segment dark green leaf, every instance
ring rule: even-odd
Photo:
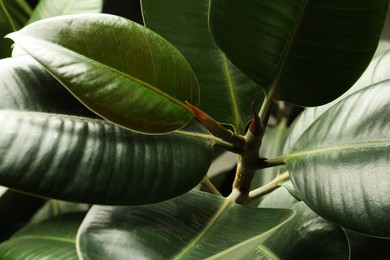
[[[368,259],[385,260],[390,259],[390,254],[389,250],[390,244],[390,239],[382,239],[373,237],[365,236],[361,234],[350,231],[347,230],[347,234],[350,242],[351,248],[351,260],[364,260]]]
[[[331,107],[338,102],[348,96],[360,90],[373,84],[378,83],[390,79],[390,70],[386,69],[390,66],[390,51],[386,51],[386,52],[376,55],[364,73],[356,83],[345,93],[337,99],[332,102],[322,106],[310,108],[306,108],[304,112],[300,115],[291,127],[290,133],[284,146],[283,150],[283,154],[286,154],[291,151],[292,148],[298,139],[307,128],[320,116]]]
[[[100,120],[43,113],[23,112],[0,110],[0,185],[42,196],[71,201],[102,204],[141,204],[165,200],[180,195],[196,186],[203,178],[211,162],[213,141],[203,128],[195,122],[188,127],[187,131],[176,132],[171,134],[154,136],[135,133]]]
[[[250,106],[254,101],[259,107],[264,95],[261,89],[234,66],[225,56],[214,41],[209,30],[208,21],[209,0],[142,0],[142,7],[145,25],[158,33],[175,45],[184,55],[188,60],[196,74],[200,85],[201,97],[200,108],[218,121],[234,126],[237,132],[244,133],[246,125],[252,117]]]
[[[63,0],[58,0],[54,1],[50,0],[40,0],[34,10],[28,22],[30,23],[46,18],[57,16],[72,14],[95,13],[100,13],[102,10],[103,0],[79,0],[75,1]]]
[[[154,205],[131,207],[113,207],[93,206],[79,230],[77,243],[83,259],[123,259],[131,256],[135,259],[203,259],[207,257],[226,259],[241,259],[259,243],[275,230],[292,217],[292,211],[279,209],[258,209],[241,206],[223,198],[197,191],[193,191],[175,199]]]
[[[272,259],[272,255],[276,259],[334,259],[348,259],[350,253],[348,241],[345,233],[341,228],[323,219],[315,213],[302,202],[296,202],[286,189],[280,188],[272,193],[263,200],[259,207],[267,207],[274,208],[285,207],[290,208],[296,212],[295,217],[275,232],[261,245],[257,247],[251,258],[254,259]]]
[[[276,90],[276,99],[300,105],[309,106],[320,105],[335,99],[348,89],[358,78],[368,64],[376,49],[386,15],[388,0],[361,1],[345,0],[330,1],[326,0],[309,0],[287,1],[283,0],[263,1],[248,1],[243,2],[234,0],[211,0],[210,11],[210,26],[217,43],[233,63],[267,91],[271,89]]]
[[[390,212],[390,203],[386,195],[390,186],[390,157],[389,153],[390,143],[390,115],[388,111],[390,104],[390,81],[369,87],[355,93],[342,100],[324,113],[306,130],[296,143],[292,151],[288,156],[286,162],[294,185],[301,198],[317,213],[324,218],[349,229],[376,236],[390,237],[390,223],[388,219]]]
[[[83,116],[92,117],[97,117],[87,109],[75,98],[67,91],[37,62],[29,56],[26,55],[17,57],[4,59],[0,60],[0,109],[7,110],[33,111],[40,112],[56,113]]]
[[[18,232],[9,240],[1,244],[0,245],[0,258],[10,260],[41,259],[54,259],[63,260],[78,259],[75,245],[75,241],[78,228],[83,219],[85,214],[79,214],[63,215],[34,224],[28,226]]]
[[[73,94],[90,109],[101,116],[117,124],[137,131],[151,133],[163,133],[173,131],[186,125],[193,117],[193,111],[182,102],[188,101],[194,105],[198,104],[199,92],[197,80],[190,66],[184,58],[170,43],[151,31],[140,25],[120,17],[102,14],[89,14],[87,15],[71,15],[45,19],[32,24],[15,33],[9,35],[22,49],[37,60],[67,88]]]
[[[29,5],[23,0],[0,0],[0,59],[11,56],[11,46],[12,42],[6,39],[3,39],[4,36],[14,31],[18,30],[25,25],[31,12]]]

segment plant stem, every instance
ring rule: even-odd
[[[238,148],[241,149],[243,148],[245,144],[245,140],[243,136],[239,135],[228,129],[224,127],[218,122],[201,110],[188,102],[185,103],[194,111],[195,117],[210,133],[219,138],[231,144],[232,144]]]
[[[248,196],[250,201],[263,196],[281,187],[281,183],[289,179],[290,178],[288,173],[287,172],[285,173],[280,175],[267,184],[259,188],[249,192],[249,196]]]
[[[217,189],[211,182],[207,176],[205,176],[201,182],[202,187],[208,192],[215,195],[220,196],[222,196],[220,192]]]
[[[281,156],[283,157],[279,157],[263,160],[259,160],[258,169],[262,169],[279,166],[287,164],[286,163],[285,161],[287,157],[285,156]]]

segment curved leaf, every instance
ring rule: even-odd
[[[77,241],[81,256],[85,259],[122,259],[131,255],[134,259],[203,259],[207,257],[230,259],[241,259],[258,243],[264,240],[267,236],[292,217],[293,213],[289,210],[273,209],[258,209],[241,206],[223,198],[197,191],[193,191],[178,198],[158,204],[133,207],[113,207],[93,206],[79,230]]]
[[[180,50],[190,63],[196,74],[199,82],[201,95],[200,108],[214,118],[214,119],[223,123],[232,125],[238,133],[244,133],[246,125],[252,118],[251,103],[254,102],[260,106],[264,95],[260,88],[240,71],[229,61],[216,44],[209,30],[208,21],[209,0],[141,0],[145,25],[158,33],[175,45]]]
[[[390,159],[389,155],[390,141],[390,119],[388,111],[390,100],[389,82],[385,84],[380,84],[362,90],[342,100],[319,117],[304,133],[299,139],[286,160],[292,181],[301,198],[319,215],[346,228],[370,235],[390,237],[390,225],[388,219],[390,212],[390,203],[386,195],[390,186]]]
[[[369,65],[364,73],[356,83],[345,93],[337,99],[325,105],[317,107],[310,108],[306,108],[302,114],[298,117],[291,127],[290,133],[284,145],[282,154],[286,154],[291,151],[291,150],[298,139],[307,128],[320,116],[326,111],[338,102],[348,96],[364,88],[369,87],[373,84],[382,82],[390,79],[390,70],[387,69],[390,65],[390,50],[383,53],[376,55]],[[387,84],[386,82],[381,84]]]
[[[73,94],[90,109],[101,116],[117,124],[137,131],[151,133],[163,133],[173,131],[186,125],[193,117],[193,111],[183,103],[185,100],[197,106],[199,93],[197,80],[190,66],[179,52],[165,40],[151,31],[140,25],[120,17],[102,14],[91,14],[87,15],[73,15],[50,18],[34,23],[15,33],[9,35],[22,49],[37,60],[52,74]]]
[[[103,0],[79,0],[75,1],[63,0],[58,0],[54,1],[48,0],[40,0],[32,13],[28,23],[31,23],[43,19],[52,17],[57,16],[72,14],[101,13],[103,5]]]
[[[350,241],[351,247],[351,260],[380,259],[385,260],[390,258],[389,246],[390,246],[390,239],[382,239],[373,237],[365,236],[359,233],[357,233],[347,230],[347,234]]]
[[[63,215],[53,218],[34,224],[27,226],[18,232],[9,240],[1,244],[0,245],[0,258],[3,259],[22,260],[27,259],[61,259],[65,260],[74,259],[78,259],[75,244],[75,240],[78,228],[85,215],[86,214],[73,214]]]
[[[376,49],[386,15],[388,0],[360,1],[343,0],[335,1],[313,0],[286,1],[282,0],[266,1],[248,1],[244,3],[233,0],[211,0],[210,11],[210,23],[211,29],[217,43],[231,61],[251,78],[267,91],[273,89],[277,91],[275,98],[299,105],[306,106],[311,106],[323,104],[335,99],[348,89],[358,78],[368,64]]]
[[[0,110],[0,184],[21,191],[47,197],[80,202],[102,204],[142,204],[165,200],[187,192],[199,183],[206,173],[212,159],[213,142],[210,136],[195,122],[184,132],[153,136],[135,133],[106,122],[99,120],[51,114]]]
[[[283,207],[290,208],[296,212],[295,216],[287,223],[271,235],[263,244],[258,246],[255,251],[249,259],[269,259],[273,256],[278,259],[349,259],[350,251],[348,240],[344,231],[339,227],[323,219],[315,213],[302,202],[296,202],[286,189],[280,188],[266,197],[259,206],[272,208]]]
[[[43,112],[65,114],[92,117],[97,117],[87,109],[75,98],[67,91],[37,62],[28,55],[4,59],[0,59],[0,109]]]

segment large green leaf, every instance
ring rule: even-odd
[[[187,131],[155,136],[138,134],[116,126],[101,120],[52,114],[0,110],[0,185],[42,196],[81,202],[103,204],[141,204],[165,200],[184,193],[196,186],[203,178],[211,162],[213,141],[201,126],[196,122],[187,127]]]
[[[142,0],[142,7],[145,25],[158,33],[175,45],[184,55],[188,60],[196,74],[200,85],[201,97],[200,108],[210,115],[218,121],[234,126],[237,132],[242,133],[245,131],[245,127],[252,115],[250,106],[253,101],[260,107],[264,94],[261,89],[241,72],[230,62],[216,44],[211,35],[208,24],[208,20],[209,0]]]
[[[37,62],[31,57],[26,55],[17,57],[4,59],[0,59],[0,109],[7,110],[33,111],[40,112],[56,113],[83,116],[92,117],[97,117],[87,109],[75,98],[67,91]]]
[[[283,0],[263,1],[247,1],[243,2],[234,0],[211,0],[210,11],[210,26],[217,43],[233,63],[267,91],[273,89],[277,91],[275,98],[299,105],[310,106],[323,104],[336,98],[348,89],[358,78],[368,64],[376,49],[386,15],[388,0],[357,1],[351,0],[339,0],[335,1],[321,0],[307,0],[287,1]]]
[[[342,100],[324,113],[308,128],[298,140],[286,161],[294,186],[302,199],[319,215],[346,228],[370,235],[390,237],[390,223],[388,219],[390,212],[390,202],[386,195],[390,186],[390,157],[389,153],[390,143],[390,115],[388,111],[390,100],[389,82],[363,89]]]
[[[40,0],[32,13],[28,23],[30,23],[46,18],[57,16],[72,14],[95,13],[101,13],[103,5],[103,0],[76,0],[78,1],[73,0],[69,1],[70,0],[58,0],[54,1],[48,0]]]
[[[383,239],[367,236],[347,230],[347,234],[351,245],[351,260],[359,260],[374,259],[383,260],[390,259],[390,254],[389,250],[390,244],[390,239]]]
[[[55,259],[62,260],[78,259],[75,245],[75,241],[78,228],[85,215],[83,212],[78,214],[73,214],[63,215],[53,218],[34,224],[27,226],[18,232],[9,240],[1,244],[0,245],[0,258],[10,260],[41,259]]]
[[[324,259],[348,259],[350,254],[348,241],[345,233],[341,228],[323,219],[315,213],[302,202],[295,201],[285,188],[280,188],[272,193],[263,200],[259,206],[262,207],[274,208],[285,207],[290,208],[296,212],[295,216],[287,223],[271,235],[263,244],[258,246],[250,258],[255,259]]]
[[[193,191],[180,197],[161,203],[152,205],[132,207],[115,207],[93,206],[79,230],[77,241],[81,256],[85,259],[123,259],[131,256],[135,259],[205,259],[206,257],[226,259],[241,259],[275,230],[293,216],[292,211],[285,209],[258,209],[241,206],[223,198],[197,191]]]
[[[19,31],[9,35],[22,49],[37,60],[83,103],[93,111],[108,120],[125,127],[138,131],[150,133],[163,133],[173,131],[186,125],[193,117],[193,111],[183,103],[185,100],[197,106],[199,93],[197,80],[190,66],[181,54],[168,42],[145,27],[120,17],[102,14],[90,14],[86,15],[73,15],[50,18],[33,23]]]
[[[284,145],[283,150],[283,154],[286,154],[291,151],[291,150],[298,139],[307,128],[320,116],[331,107],[338,102],[348,96],[364,88],[376,83],[385,84],[388,83],[379,83],[390,79],[390,70],[387,69],[390,65],[390,51],[387,51],[380,54],[376,55],[364,73],[354,85],[345,93],[337,99],[329,103],[322,106],[310,108],[306,108],[304,112],[298,117],[291,127],[290,133]]]
[[[18,30],[25,25],[31,12],[31,9],[27,3],[23,0],[0,0],[0,58],[10,57],[11,53],[11,46],[12,42],[6,39],[3,39],[4,36],[14,31]]]

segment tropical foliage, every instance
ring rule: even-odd
[[[331,259],[388,258],[390,202],[386,195],[390,187],[390,86],[390,52],[381,53],[374,57],[386,16],[388,0],[354,1],[297,0],[293,1],[175,0],[141,0],[143,25],[126,18],[107,13],[105,8],[114,2],[97,0],[63,1],[40,0],[36,5],[20,0],[0,0],[0,33],[7,38],[0,41],[0,183],[5,188],[0,194],[0,221],[5,228],[0,231],[0,259],[130,259],[272,259]],[[232,177],[224,170],[218,170],[211,176],[208,169],[228,153],[237,155]]]

